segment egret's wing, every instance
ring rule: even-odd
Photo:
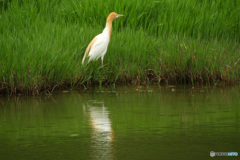
[[[104,34],[100,34],[98,38],[94,44],[89,52],[89,57],[90,57],[89,61],[98,59],[99,57],[103,57],[107,50],[108,44],[109,43],[108,36],[107,38]]]
[[[82,64],[83,64],[86,57],[89,53],[89,52],[97,40],[99,35],[95,36],[94,38],[89,44],[84,54],[84,56],[82,60]]]

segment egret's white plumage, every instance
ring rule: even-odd
[[[112,28],[112,21],[117,18],[124,15],[122,15],[114,12],[110,13],[107,19],[106,26],[101,34],[98,35],[91,41],[86,50],[84,56],[82,60],[82,65],[87,55],[89,58],[88,62],[93,61],[91,60],[96,60],[101,57],[102,64],[103,66],[103,59],[107,51],[108,45],[110,41]]]

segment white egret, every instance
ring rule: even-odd
[[[88,56],[89,58],[88,62],[93,61],[91,60],[96,60],[101,57],[101,62],[103,66],[103,60],[105,55],[107,51],[108,45],[110,41],[112,29],[112,21],[117,18],[125,15],[114,13],[116,12],[113,12],[109,14],[106,21],[106,25],[102,33],[98,35],[91,41],[86,50],[84,56],[82,60],[82,64],[83,64],[86,57]]]

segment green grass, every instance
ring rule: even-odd
[[[57,87],[74,87],[83,85],[119,83],[144,84],[165,82],[182,83],[216,83],[220,81],[228,83],[239,83],[240,77],[240,0],[171,0],[149,1],[141,0],[137,1],[121,0],[50,0],[0,0],[0,91],[7,94],[20,93],[37,94],[42,91],[51,91]],[[105,25],[107,15],[113,11],[126,15],[114,21],[112,37],[107,53],[104,59],[105,65],[102,71],[100,60],[85,66],[81,66],[81,60],[87,45],[95,35],[101,33]]]

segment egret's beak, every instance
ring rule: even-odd
[[[117,17],[121,17],[125,15],[119,14],[117,14]]]

